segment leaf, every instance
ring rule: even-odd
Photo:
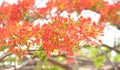
[[[46,60],[46,55],[44,51],[35,51],[32,56],[32,58],[37,57],[41,60]]]
[[[104,64],[103,63],[105,60],[106,59],[105,56],[98,56],[100,57],[96,57],[94,61],[94,65],[99,68],[100,67]]]
[[[4,45],[0,47],[0,52],[5,50],[7,47],[7,45]]]
[[[115,54],[117,55],[113,56],[113,61],[118,62],[120,61],[120,55],[119,54]]]
[[[15,62],[17,58],[15,57],[9,56],[4,60],[10,63]]]

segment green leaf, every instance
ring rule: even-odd
[[[1,51],[5,50],[7,45],[4,45],[0,47],[0,51]]]
[[[52,66],[49,68],[45,70],[64,70],[64,69],[58,66]]]
[[[113,57],[113,61],[117,62],[120,61],[120,55],[118,53],[117,55]]]
[[[13,39],[17,39],[18,37],[14,35],[12,37]]]
[[[37,57],[41,60],[46,60],[46,56],[45,51],[35,51],[32,56],[32,58]]]
[[[15,57],[10,56],[6,58],[5,61],[10,62],[11,63],[16,61],[16,57]]]
[[[32,70],[43,70],[41,69],[39,64],[37,64],[35,68]]]
[[[102,66],[105,59],[105,56],[101,56],[94,58],[95,60],[94,61],[94,65],[99,68],[100,67]]]

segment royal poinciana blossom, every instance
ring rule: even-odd
[[[22,46],[25,46],[26,45],[29,49],[30,45],[34,45],[34,43],[38,43],[40,40],[40,29],[39,25],[33,26],[33,24],[26,22],[21,23],[23,24],[13,24],[8,26],[4,26],[4,27],[0,29],[0,46],[3,47],[5,46],[9,48],[9,49],[12,53],[17,54],[19,51],[19,55],[21,55],[25,52],[23,51],[27,52],[24,50],[22,50]],[[33,39],[34,38],[36,39]]]
[[[53,52],[56,48],[58,51],[59,52],[65,52],[68,54],[73,52],[73,48],[77,47],[78,44],[82,41],[83,41],[91,45],[94,45],[98,43],[101,43],[101,40],[98,39],[99,36],[103,35],[104,24],[102,23],[108,22],[112,22],[112,24],[119,24],[120,16],[119,15],[120,5],[119,3],[113,4],[115,5],[110,5],[102,0],[95,0],[97,1],[89,0],[65,0],[67,1],[61,0],[48,0],[47,4],[46,2],[46,7],[41,8],[37,8],[34,6],[35,0],[18,0],[18,3],[16,4],[11,4],[4,2],[3,3],[0,7],[0,47],[4,47],[9,48],[10,52],[14,53],[19,55],[20,58],[23,53],[28,53],[26,52],[27,50],[23,50],[22,48],[23,46],[27,46],[28,50],[32,45],[41,43],[43,48],[45,49],[47,57],[48,56],[50,56],[51,52]],[[89,9],[96,12],[100,12],[101,17],[99,23],[91,22],[91,19],[89,18],[85,18],[81,17],[76,21],[73,19],[69,17],[67,18],[61,17],[58,15],[64,11],[66,11],[69,13],[76,11],[79,13],[84,9]],[[50,17],[51,21],[42,25],[40,23],[37,25],[30,23],[38,19],[46,19],[47,14],[48,15],[50,15]],[[54,18],[51,14],[51,10],[54,8],[57,8],[57,11],[53,14],[57,14]]]
[[[41,38],[43,43],[43,47],[46,51],[48,55],[52,52],[55,50],[53,49],[58,49],[60,53],[61,52],[62,52],[66,51],[68,54],[72,52],[74,47],[75,47],[81,42],[79,41],[84,41],[90,44],[94,45],[98,42],[92,41],[93,39],[97,39],[99,35],[102,35],[103,27],[104,26],[101,26],[95,23],[96,22],[91,22],[91,19],[89,18],[86,19],[81,17],[81,18],[78,19],[78,21],[74,21],[73,19],[60,17],[55,17],[53,20],[53,21],[43,25],[41,29]]]

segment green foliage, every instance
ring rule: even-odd
[[[65,69],[58,67],[60,66],[52,66],[49,68],[46,69],[49,70],[63,70]]]
[[[41,60],[45,60],[46,59],[46,55],[44,51],[35,51],[32,56],[32,58],[37,57]]]
[[[6,57],[4,61],[5,61],[11,64],[12,62],[16,62],[17,58],[15,57],[9,56],[7,57]]]
[[[32,56],[32,58],[37,57],[41,60],[46,60],[46,56],[45,51],[42,47],[39,47],[38,51],[35,51]]]
[[[61,62],[65,62],[65,58],[63,57],[57,57],[56,60]]]
[[[89,57],[93,58],[97,56],[97,55],[102,53],[101,52],[97,47],[93,47],[89,46],[84,49],[88,50],[84,52],[88,53]]]
[[[35,68],[32,70],[42,70],[39,64],[37,64]]]
[[[117,54],[113,57],[113,61],[117,62],[120,61],[120,54]]]
[[[94,59],[94,65],[99,68],[100,67],[102,66],[104,61],[105,61],[105,56],[99,56],[95,58]]]
[[[92,48],[94,47],[88,47],[87,50],[88,50],[89,56],[93,61],[95,66],[99,68],[100,67],[101,67],[106,59],[104,55],[100,50],[101,49],[96,48],[98,47]],[[106,48],[102,48],[104,50],[108,50]]]
[[[4,50],[5,50],[7,45],[4,45],[0,47],[0,52]]]

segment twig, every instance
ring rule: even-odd
[[[100,46],[104,46],[111,50],[113,50],[117,52],[118,53],[120,53],[120,48],[117,47],[119,46],[116,46],[112,47],[105,44],[104,44]]]
[[[105,63],[105,65],[104,66],[99,69],[101,70],[113,70],[113,69],[109,63]],[[113,64],[120,70],[120,62],[114,62]]]
[[[48,60],[49,61],[53,63],[55,65],[57,65],[61,67],[66,69],[67,70],[72,70],[71,66],[70,68],[69,65],[65,64],[62,63],[55,60],[51,57],[49,57]]]
[[[2,55],[0,58],[0,62],[6,57],[12,54],[13,53],[9,53]]]
[[[101,45],[98,45],[98,47],[103,54],[105,55],[106,59],[107,61],[108,59],[108,61],[114,69],[114,70],[118,70],[118,69],[111,61],[108,56],[105,52],[105,50],[104,52],[101,48]]]
[[[32,59],[30,59],[26,61],[22,64],[16,67],[12,67],[4,70],[18,70],[22,68],[22,67],[26,65],[32,61]]]
[[[3,6],[4,6],[5,0],[3,0],[2,4],[0,5]]]

